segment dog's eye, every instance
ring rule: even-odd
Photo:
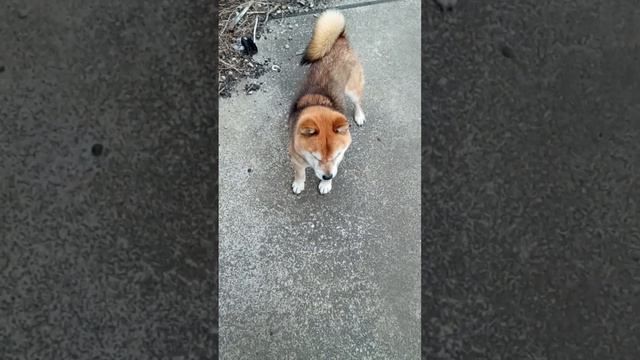
[[[310,137],[316,135],[318,131],[314,128],[302,128],[300,132],[301,132],[302,135]]]

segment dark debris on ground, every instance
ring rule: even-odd
[[[228,0],[220,2],[219,21],[218,27],[219,31],[219,43],[218,94],[222,97],[229,97],[237,90],[236,86],[239,80],[246,78],[258,78],[268,71],[278,71],[278,67],[272,65],[268,59],[263,62],[258,61],[246,52],[242,39],[258,40],[266,33],[270,32],[268,25],[270,21],[327,8],[341,1],[296,0],[259,1]]]

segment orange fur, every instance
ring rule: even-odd
[[[342,35],[345,29],[345,21],[344,17],[340,12],[333,10],[327,10],[318,19],[315,26],[310,43],[309,43],[304,55],[303,62],[312,62],[321,58],[330,51],[333,45],[340,35]]]
[[[312,106],[307,108],[301,113],[294,138],[294,149],[297,153],[301,154],[305,152],[320,154],[320,165],[323,171],[328,172],[334,164],[333,161],[337,152],[347,149],[351,143],[351,137],[348,130],[349,126],[348,121],[345,116],[340,113],[322,106]]]

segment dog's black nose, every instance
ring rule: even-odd
[[[334,175],[329,174],[331,175],[323,175],[322,178],[324,180],[331,180],[333,176]]]

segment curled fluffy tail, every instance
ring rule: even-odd
[[[336,10],[327,10],[321,14],[316,23],[314,28],[312,37],[306,49],[303,57],[301,61],[302,65],[315,62],[327,54],[331,49],[338,38],[344,35],[346,22],[343,14]]]

